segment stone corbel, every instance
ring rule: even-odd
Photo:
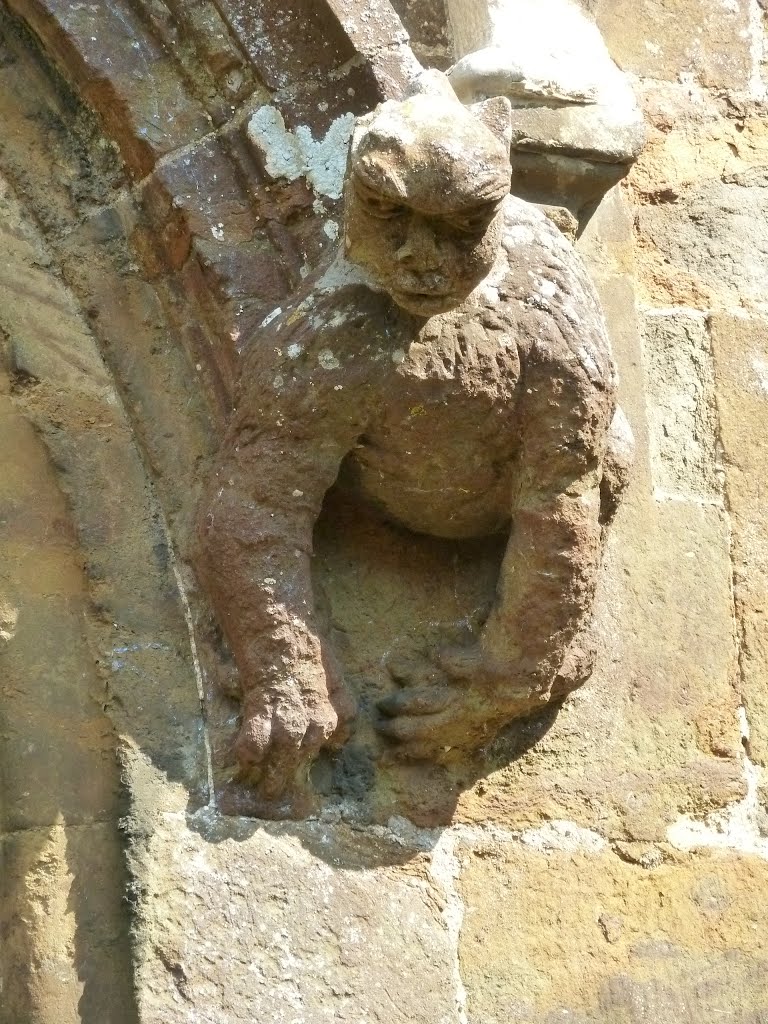
[[[448,74],[459,97],[467,104],[499,94],[508,97],[514,107],[512,153],[514,171],[513,192],[526,200],[567,209],[583,225],[608,189],[624,177],[640,153],[645,141],[643,120],[627,76],[615,65],[594,22],[571,0],[446,0],[454,41],[456,62]]]

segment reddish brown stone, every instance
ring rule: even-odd
[[[90,7],[56,0],[11,0],[10,7],[25,19],[84,99],[98,112],[108,136],[116,141],[130,170],[137,176],[146,175],[159,157],[206,134],[212,128],[212,121],[200,102],[188,92],[181,72],[172,56],[153,36],[125,3],[99,6],[97,18]]]

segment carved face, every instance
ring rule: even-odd
[[[500,206],[510,187],[509,147],[494,131],[452,97],[419,95],[405,101],[385,103],[360,123],[353,139],[345,191],[345,244],[348,258],[362,266],[405,310],[427,318],[455,307],[488,275],[496,259],[501,235]]]

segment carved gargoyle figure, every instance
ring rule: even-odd
[[[446,538],[471,538],[505,532],[509,537],[492,609],[472,645],[436,649],[426,663],[390,667],[403,688],[380,703],[378,729],[391,741],[393,757],[440,759],[449,748],[471,751],[486,745],[507,722],[531,713],[583,682],[590,672],[589,650],[582,640],[592,601],[604,530],[626,476],[627,454],[611,425],[616,412],[616,379],[600,308],[578,255],[537,209],[509,196],[509,105],[503,98],[464,108],[440,74],[429,72],[409,99],[386,102],[358,122],[352,141],[346,182],[343,248],[282,307],[265,320],[245,355],[235,412],[200,511],[200,570],[240,671],[243,719],[236,752],[244,775],[267,801],[290,791],[322,746],[341,743],[354,710],[329,641],[320,628],[311,585],[312,532],[326,493],[335,483],[410,531]]]

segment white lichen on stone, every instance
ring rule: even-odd
[[[323,369],[329,370],[338,369],[340,365],[339,361],[330,349],[322,349],[318,355],[318,362]]]
[[[305,177],[315,193],[337,200],[341,196],[349,143],[355,119],[353,113],[346,113],[335,119],[323,139],[315,140],[309,127],[301,124],[292,133],[286,126],[281,112],[274,106],[264,105],[253,114],[248,125],[248,137],[263,156],[267,173],[273,178],[284,178],[290,181]]]

